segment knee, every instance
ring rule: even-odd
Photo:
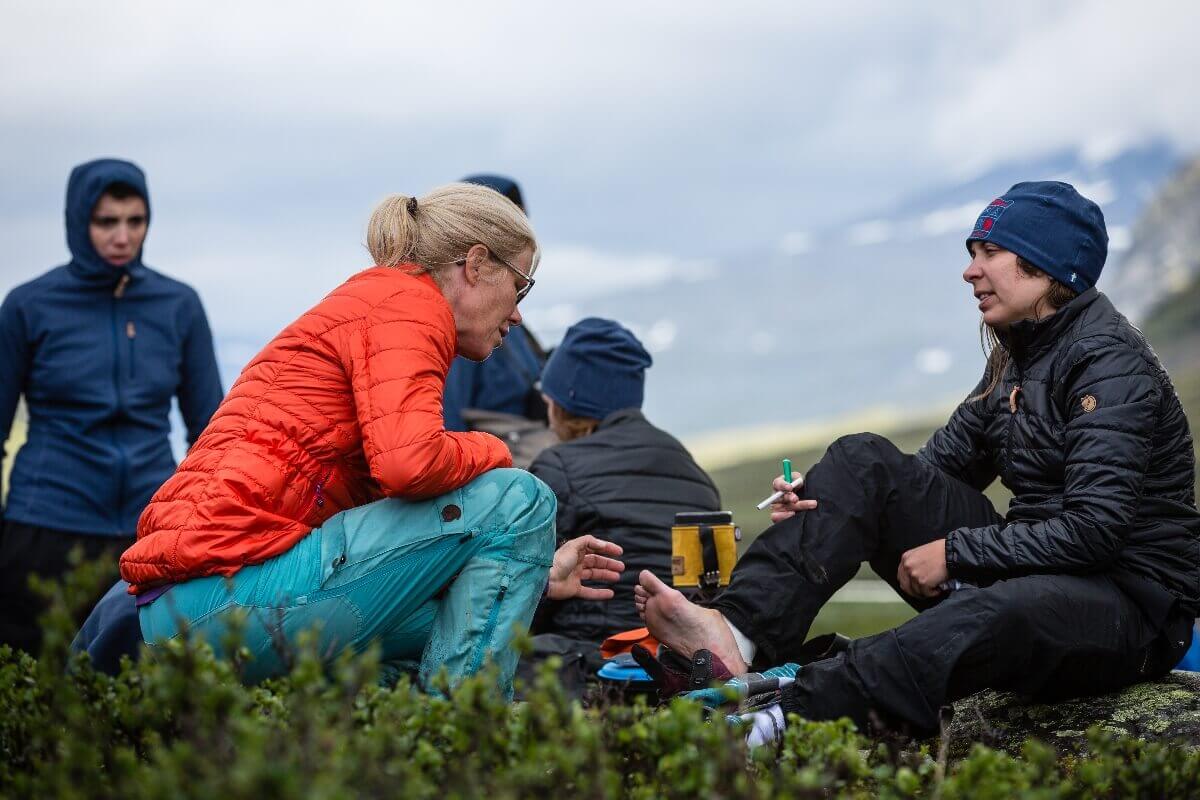
[[[507,468],[492,470],[479,477],[466,487],[474,500],[487,508],[486,516],[492,517],[493,529],[504,529],[529,540],[539,552],[544,551],[548,558],[552,556],[555,543],[555,523],[557,500],[552,490],[542,481],[525,470]]]
[[[554,499],[553,493],[545,483],[527,471],[514,468],[498,468],[487,471],[463,487],[462,491],[476,501],[491,504],[507,504],[514,507],[538,507]]]
[[[497,496],[502,503],[507,503],[514,511],[531,520],[553,520],[557,509],[557,501],[553,492],[547,484],[526,470],[511,468],[490,470],[484,477],[489,477],[498,491]]]
[[[883,467],[890,470],[899,466],[904,455],[889,439],[878,434],[866,432],[841,436],[828,446],[823,460],[834,462],[856,472],[860,472]]]

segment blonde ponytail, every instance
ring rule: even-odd
[[[419,228],[412,213],[413,198],[399,194],[389,196],[377,206],[370,219],[367,231],[367,246],[374,263],[381,266],[394,266],[411,261],[419,236]]]

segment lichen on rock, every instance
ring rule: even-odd
[[[1017,756],[1025,739],[1032,737],[1045,741],[1061,755],[1086,753],[1087,745],[1086,731],[1094,726],[1116,734],[1123,734],[1145,739],[1178,741],[1189,747],[1200,749],[1200,673],[1174,672],[1160,680],[1137,684],[1117,693],[1048,704],[1030,702],[1010,693],[985,691],[955,703],[953,717],[944,734],[948,738],[950,759],[964,758],[977,741]]]

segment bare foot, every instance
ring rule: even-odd
[[[662,582],[655,574],[645,569],[639,576],[639,585],[635,587],[635,605],[651,633],[657,640],[688,659],[699,649],[707,649],[717,656],[735,676],[743,674],[748,670],[724,617],[718,611],[693,604],[678,591]]]

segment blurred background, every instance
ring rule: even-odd
[[[835,434],[870,427],[914,447],[976,382],[983,366],[975,302],[960,275],[967,261],[963,241],[981,207],[1019,179],[1066,179],[1104,207],[1111,237],[1109,263],[1099,285],[1154,341],[1196,419],[1200,411],[1200,248],[1200,104],[1196,97],[1198,5],[1185,2],[838,3],[610,3],[598,8],[546,2],[332,3],[4,3],[0,47],[0,293],[67,261],[61,206],[70,167],[101,155],[130,158],[147,170],[154,214],[143,260],[199,290],[212,324],[225,388],[270,337],[349,275],[369,265],[363,242],[367,215],[389,192],[420,193],[474,171],[509,174],[521,183],[543,250],[537,288],[522,308],[531,329],[549,345],[582,315],[616,317],[641,335],[656,359],[648,378],[647,416],[692,446],[750,539],[767,521],[752,505],[767,492],[781,455],[807,466]],[[854,634],[877,630],[908,613],[876,581],[849,586],[820,624]]]

